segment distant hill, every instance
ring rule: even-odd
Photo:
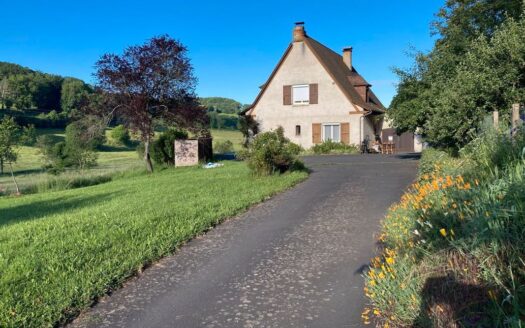
[[[0,80],[4,78],[6,78],[12,75],[23,74],[30,74],[35,73],[35,71],[17,64],[5,62],[0,62]]]
[[[200,104],[205,107],[211,112],[212,111],[229,114],[236,114],[242,110],[246,106],[233,99],[221,97],[204,97],[199,99]]]
[[[83,81],[78,79],[40,72],[17,64],[5,62],[0,62],[0,109],[13,109],[26,111],[36,109],[46,111],[54,110],[60,112],[68,112],[75,108],[81,95],[86,92],[90,92],[90,87]]]

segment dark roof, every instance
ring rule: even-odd
[[[354,68],[350,69],[343,61],[342,56],[310,37],[305,36],[304,42],[311,50],[348,99],[354,104],[359,106],[369,111],[383,113],[385,108],[373,92],[369,89],[369,101],[366,102],[355,89],[356,86],[371,86]],[[241,115],[245,113],[256,105],[268,85],[290,51],[293,44],[290,44],[283,55],[267,81],[262,87],[258,95],[252,105],[251,105],[241,112]]]

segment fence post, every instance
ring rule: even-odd
[[[520,118],[519,116],[520,104],[518,103],[516,103],[512,105],[511,123],[512,133],[513,137],[516,133]]]
[[[493,125],[495,129],[498,129],[499,127],[499,111],[495,110],[494,112],[493,110]]]

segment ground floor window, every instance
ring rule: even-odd
[[[334,142],[339,142],[341,141],[340,134],[340,124],[330,123],[326,123],[328,124],[323,124],[323,131],[322,135],[323,141],[327,141],[330,140]]]
[[[300,136],[301,134],[301,127],[300,125],[296,125],[295,128],[295,134],[296,136]]]

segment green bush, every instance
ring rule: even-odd
[[[258,134],[248,146],[249,147],[241,152],[240,158],[245,159],[253,173],[260,175],[269,175],[277,172],[282,173],[288,170],[304,169],[304,166],[297,157],[301,150],[301,147],[291,142],[284,136],[284,128],[280,127],[276,130]]]
[[[32,124],[29,125],[22,128],[22,132],[20,140],[23,145],[27,146],[31,146],[35,145],[37,137],[35,126]]]
[[[66,142],[61,142],[55,143],[54,138],[50,135],[42,135],[37,138],[37,146],[43,156],[44,161],[43,168],[50,173],[54,174],[58,174],[62,172],[66,165],[67,154],[66,153]]]
[[[233,152],[234,148],[233,149],[233,144],[230,140],[227,140],[223,141],[219,141],[214,145],[214,149],[215,153],[222,154],[229,153]]]
[[[349,145],[339,142],[334,142],[329,140],[322,143],[314,145],[311,149],[313,153],[318,154],[351,154],[359,152],[359,148],[354,145]]]
[[[152,143],[151,152],[151,158],[158,164],[174,164],[175,159],[174,154],[174,144],[175,140],[183,139],[187,139],[188,135],[187,131],[171,128],[164,132]],[[143,153],[143,147],[142,150]]]
[[[114,144],[119,145],[129,145],[131,139],[130,138],[130,134],[128,129],[122,125],[118,125],[112,129],[110,133],[111,142]]]

